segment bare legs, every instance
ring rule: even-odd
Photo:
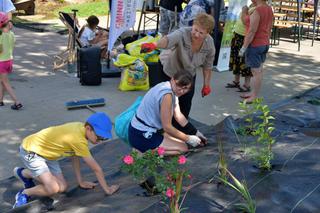
[[[238,88],[240,89],[239,91],[241,92],[240,79],[240,75],[234,75],[234,79],[232,83],[228,83],[226,87],[227,88]],[[250,84],[251,76],[248,76],[244,77],[244,82],[243,87],[246,87],[243,89],[247,89],[250,88]]]
[[[245,79],[244,86],[248,88],[250,88],[250,83],[251,77],[250,76],[246,76]]]
[[[24,189],[23,193],[28,195],[29,196],[35,195],[38,196],[51,196],[58,193],[64,192],[67,188],[67,184],[62,174],[53,174],[50,172],[46,172],[37,177],[36,179],[41,183],[39,184],[34,187],[26,189]],[[32,178],[31,173],[27,168],[22,171],[22,175],[27,178]]]
[[[253,90],[251,93],[244,95],[248,98],[245,99],[246,102],[251,102],[255,99],[257,98],[261,88],[263,76],[263,64],[258,68],[251,68],[251,69],[253,76]]]
[[[1,73],[0,76],[1,87],[0,88],[0,102],[3,101],[4,95],[4,91],[7,91],[10,96],[14,102],[15,104],[19,104],[20,103],[17,98],[14,92],[14,91],[11,86],[8,78],[8,74]]]
[[[240,83],[240,75],[235,75],[234,78],[234,82]]]
[[[162,146],[165,150],[165,155],[178,155],[188,151],[188,148],[186,143],[169,135],[165,133],[164,132],[164,137],[163,141],[160,146],[161,148]]]

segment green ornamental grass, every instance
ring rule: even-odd
[[[241,212],[254,213],[256,212],[256,205],[255,201],[251,196],[249,190],[245,181],[239,181],[230,171],[226,169],[226,172],[230,178],[231,178],[232,182],[222,178],[218,177],[218,179],[231,188],[237,192],[241,195],[244,201],[245,202],[235,204],[235,205]]]

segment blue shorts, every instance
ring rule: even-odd
[[[158,132],[154,133],[145,131],[141,131],[137,129],[135,129],[130,123],[129,128],[129,132],[128,134],[129,138],[129,142],[132,147],[138,150],[143,153],[149,150],[155,149],[155,148],[159,147],[162,142],[163,142],[163,138],[164,138],[162,134]]]
[[[247,67],[254,68],[258,68],[264,63],[266,59],[266,55],[269,49],[269,45],[265,45],[263,46],[253,47],[249,46],[246,51],[245,54],[245,62],[247,66]]]

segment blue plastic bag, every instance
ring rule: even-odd
[[[116,135],[126,143],[129,145],[128,134],[129,127],[130,123],[138,108],[143,98],[142,96],[139,96],[135,101],[130,107],[115,118],[115,129]]]

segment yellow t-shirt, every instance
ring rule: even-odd
[[[0,45],[2,49],[0,53],[0,61],[5,61],[13,59],[13,51],[15,43],[15,39],[14,34],[12,31],[10,31],[6,33],[2,33],[0,36]]]
[[[242,22],[241,17],[242,13],[240,13],[240,16],[236,22],[234,30],[234,32],[240,35],[245,36],[246,28],[245,24]]]
[[[22,143],[22,146],[26,151],[33,152],[49,160],[56,160],[62,157],[75,156],[83,157],[87,157],[91,155],[89,149],[87,140],[85,136],[85,128],[83,123],[79,122],[72,122],[61,125],[50,127],[42,130],[25,138]]]

